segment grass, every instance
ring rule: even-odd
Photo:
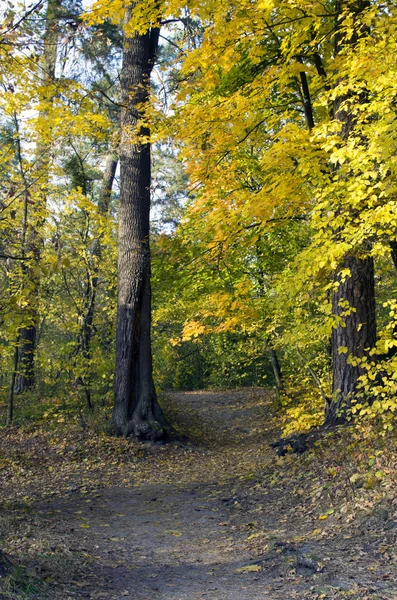
[[[9,573],[4,577],[0,579],[0,596],[1,600],[43,600],[48,597],[45,588],[45,582],[40,581],[33,578],[27,574],[26,570],[18,566],[12,566]]]

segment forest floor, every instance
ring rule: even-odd
[[[279,436],[279,423],[273,394],[259,388],[222,392],[170,393],[164,400],[166,414],[188,441],[163,445],[135,444],[64,424],[55,428],[0,430],[1,546],[14,565],[12,572],[0,578],[0,599],[66,599],[195,600],[390,599],[397,598],[397,525],[396,450],[386,451],[391,438],[373,447],[365,431],[334,434],[304,456],[288,455],[280,459],[268,444]]]

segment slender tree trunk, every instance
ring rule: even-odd
[[[270,347],[269,351],[273,372],[275,378],[276,386],[276,387],[279,392],[282,388],[282,374],[280,365],[276,351]]]
[[[99,237],[95,242],[92,249],[93,262],[93,274],[87,272],[86,312],[80,336],[80,349],[84,358],[89,365],[91,358],[91,341],[93,330],[96,302],[97,290],[99,281],[98,272],[99,263],[102,253],[101,239]],[[106,159],[102,184],[99,196],[98,206],[100,212],[104,217],[109,211],[112,188],[117,168],[118,160],[118,153],[113,149],[109,154]],[[87,406],[91,411],[93,407],[90,376],[89,371],[87,376],[79,377],[78,381],[84,390]],[[89,370],[89,366],[87,366],[87,372]]]
[[[329,424],[344,420],[346,410],[357,391],[358,379],[364,372],[360,367],[350,363],[351,359],[364,357],[376,342],[376,321],[374,268],[373,259],[369,255],[370,245],[350,255],[346,256],[335,275],[332,299],[332,313],[338,317],[338,322],[332,334],[332,386],[333,398],[326,406],[325,422]],[[334,103],[334,118],[341,123],[341,139],[346,142],[355,125],[354,117],[344,104],[347,97],[337,97]],[[338,3],[340,15],[343,8],[348,8],[352,14],[359,15],[368,5],[367,1],[357,1],[347,0]],[[335,38],[335,50],[336,54],[340,51],[344,44],[337,31]],[[362,30],[352,37],[349,43],[355,43],[358,37],[366,33]],[[342,278],[341,272],[347,268],[351,274]]]
[[[119,158],[118,149],[112,148],[106,158],[101,188],[98,203],[98,207],[101,214],[105,216],[109,211],[110,207],[111,195]]]
[[[118,307],[116,337],[116,362],[113,425],[117,434],[145,439],[159,439],[163,437],[165,423],[157,399],[152,375],[151,332],[151,301],[149,227],[151,164],[149,130],[139,122],[142,108],[148,103],[150,76],[157,49],[159,30],[153,29],[145,34],[136,33],[125,37],[121,82],[122,99],[120,161],[120,186],[118,284]]]
[[[83,352],[88,356],[92,355],[90,350],[95,310],[97,289],[99,281],[98,274],[98,264],[102,255],[102,248],[101,239],[97,239],[92,250],[92,255],[95,261],[93,271],[93,276],[89,278],[87,298],[87,309],[86,316],[84,320],[83,335]],[[109,211],[110,203],[112,192],[113,182],[115,177],[119,158],[116,151],[112,150],[106,158],[105,166],[98,203],[99,212],[105,217]]]
[[[36,340],[37,328],[35,316],[33,313],[34,309],[32,306],[31,311],[31,315],[35,322],[21,328],[20,333],[19,357],[18,362],[18,372],[14,380],[14,393],[17,395],[34,387],[35,383],[35,358]]]
[[[19,351],[18,349],[19,345],[19,337],[18,335],[15,344],[13,363],[13,367],[11,375],[11,380],[9,390],[6,425],[8,426],[12,424],[14,413],[14,395],[15,381],[18,367]]]
[[[391,257],[394,265],[397,270],[397,242],[393,240],[394,241],[390,241]]]
[[[35,384],[35,357],[37,337],[38,318],[37,305],[40,280],[38,274],[38,269],[30,268],[29,278],[34,286],[30,294],[29,303],[25,311],[28,324],[21,328],[19,334],[20,338],[19,351],[19,370],[15,379],[15,394],[19,394],[32,388]],[[45,86],[53,81],[55,77],[55,72],[59,32],[57,16],[61,5],[61,0],[48,0],[46,19],[46,28],[43,41],[43,52],[40,64],[41,85]],[[38,143],[36,149],[37,162],[36,167],[38,171],[42,171],[41,181],[45,198],[48,176],[47,171],[49,164],[48,150],[44,144]],[[37,224],[31,223],[31,238],[28,243],[35,267],[39,264],[41,256],[41,244],[37,231]],[[43,207],[41,205],[34,208],[37,215]],[[46,118],[46,112],[40,113],[41,118]],[[40,216],[39,220],[44,218]]]
[[[276,351],[271,347],[270,340],[266,340],[268,341],[268,351],[276,384],[277,392],[280,392],[283,386],[282,377],[282,372],[281,368]],[[259,267],[257,274],[258,292],[258,296],[262,297],[265,286],[265,274],[261,267]],[[261,255],[260,247],[258,243],[255,243],[255,249],[258,263],[260,266]]]

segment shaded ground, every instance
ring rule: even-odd
[[[354,475],[362,459],[346,458],[346,438],[331,438],[332,454],[326,444],[306,457],[288,456],[279,460],[267,444],[277,437],[272,395],[263,390],[241,390],[237,391],[172,394],[166,400],[167,413],[180,430],[188,436],[190,443],[126,448],[108,450],[110,467],[114,462],[114,478],[108,470],[105,477],[100,462],[84,471],[84,456],[77,465],[65,468],[61,493],[56,493],[47,482],[47,493],[40,493],[40,476],[34,482],[34,464],[26,469],[26,477],[34,489],[33,496],[25,496],[21,477],[18,503],[9,501],[3,514],[3,539],[7,553],[27,565],[32,586],[24,592],[0,591],[0,599],[30,597],[59,599],[90,598],[144,600],[236,600],[328,598],[397,599],[396,569],[397,503],[394,490],[378,475],[371,484],[365,472]],[[63,469],[61,460],[54,473],[54,482]],[[66,444],[62,455],[65,462],[70,453]],[[385,471],[393,466],[387,462],[381,465]]]

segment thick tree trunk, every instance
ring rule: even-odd
[[[373,259],[369,257],[362,259],[351,256],[346,258],[341,268],[350,270],[351,275],[341,282],[339,272],[335,278],[335,284],[339,284],[334,291],[332,301],[332,312],[340,318],[341,322],[334,330],[332,336],[332,383],[333,401],[328,404],[326,410],[326,422],[335,422],[342,420],[346,409],[357,390],[358,379],[365,371],[359,366],[350,363],[349,358],[361,358],[376,344],[376,324],[374,280],[374,270]]]
[[[121,79],[122,99],[120,161],[120,186],[118,284],[118,308],[116,338],[116,363],[113,425],[117,434],[145,439],[159,439],[163,437],[165,422],[158,404],[152,375],[151,334],[151,302],[149,228],[151,168],[150,145],[148,141],[149,130],[140,124],[141,110],[148,101],[151,72],[158,42],[158,30],[154,29],[145,34],[136,33],[125,39]]]
[[[349,363],[351,359],[364,357],[376,342],[376,319],[374,269],[373,259],[369,256],[370,244],[366,248],[358,249],[356,253],[346,256],[335,277],[332,298],[332,313],[340,319],[332,334],[332,386],[333,398],[326,406],[325,422],[331,424],[344,420],[346,410],[357,391],[358,379],[364,371],[358,366]],[[333,112],[334,117],[341,125],[341,138],[345,143],[355,126],[354,116],[345,105],[347,97],[340,96],[335,99]],[[340,13],[347,8],[351,14],[359,15],[368,5],[367,0],[337,2]],[[335,37],[335,53],[339,52],[345,43],[336,32]],[[365,35],[365,29],[358,29],[348,43],[354,44],[360,36]],[[340,274],[343,269],[347,269],[351,272],[349,276],[342,278]]]
[[[30,323],[20,329],[19,334],[20,341],[18,362],[19,370],[15,379],[15,394],[19,394],[34,387],[35,383],[35,359],[38,319],[37,306],[38,290],[40,283],[39,277],[34,274],[34,269],[30,268],[29,278],[34,285],[29,298],[29,302],[25,311],[27,319]],[[54,80],[55,74],[59,30],[57,17],[61,6],[61,0],[48,0],[46,19],[46,28],[43,41],[43,52],[40,66],[41,80],[40,85],[45,86]],[[36,169],[43,172],[41,179],[45,196],[48,179],[47,169],[49,164],[48,149],[44,144],[38,143],[36,149],[37,162]],[[35,267],[40,262],[41,252],[41,243],[36,231],[37,225],[32,223],[32,230],[31,239],[28,243]],[[34,210],[38,214],[43,206],[37,206]],[[44,110],[40,115],[41,118],[47,118]]]

